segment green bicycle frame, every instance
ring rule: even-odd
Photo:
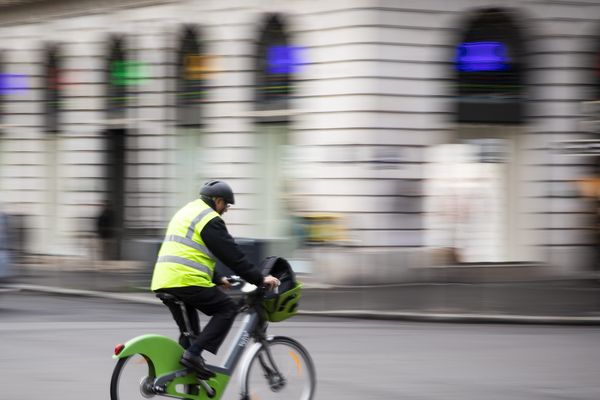
[[[165,392],[156,394],[174,397],[196,400],[216,400],[220,399],[226,388],[235,369],[252,337],[256,337],[255,333],[261,321],[261,317],[254,311],[245,316],[242,326],[228,353],[223,367],[208,365],[206,366],[215,373],[215,377],[203,381],[216,392],[211,397],[206,390],[200,390],[198,394],[188,394],[177,391],[177,386],[186,385],[197,385],[201,388],[203,387],[194,373],[186,370],[179,362],[184,350],[177,342],[165,336],[153,334],[142,335],[134,338],[125,343],[120,351],[112,358],[121,359],[138,354],[144,357],[148,363],[151,373],[155,378],[154,383],[165,384]]]

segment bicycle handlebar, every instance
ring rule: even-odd
[[[224,278],[233,286],[236,286],[241,284],[246,283],[240,276],[234,275],[229,276]]]
[[[233,286],[238,286],[244,284],[250,284],[244,280],[239,276],[236,275],[232,275],[224,278]],[[263,292],[267,292],[268,291],[266,287],[264,286],[256,286],[256,288],[252,292],[259,290]],[[277,286],[272,289],[277,295],[279,287]]]

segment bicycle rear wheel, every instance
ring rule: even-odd
[[[111,400],[129,400],[150,398],[155,395],[152,389],[153,382],[155,378],[154,369],[151,361],[138,354],[119,359],[114,369],[111,380],[110,389]]]
[[[285,399],[290,400],[312,400],[316,387],[316,375],[314,365],[309,354],[301,344],[290,338],[282,337],[276,337],[268,341],[267,347],[262,346],[252,355],[247,368],[242,390],[246,399],[255,400]]]

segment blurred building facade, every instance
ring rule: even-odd
[[[204,178],[225,178],[236,190],[236,205],[225,218],[234,235],[286,243],[296,230],[297,217],[321,221],[333,218],[343,234],[330,239],[336,246],[315,251],[315,263],[336,269],[331,279],[377,275],[381,281],[401,277],[407,268],[447,262],[542,262],[568,272],[588,269],[595,257],[594,205],[578,191],[576,181],[595,167],[590,157],[565,157],[555,150],[562,141],[593,138],[594,131],[582,127],[581,103],[598,100],[600,7],[597,1],[443,1],[305,0],[283,1],[10,1],[0,5],[1,72],[0,195],[7,212],[26,216],[29,252],[81,255],[94,232],[94,220],[102,204],[112,203],[118,240],[160,236],[172,212],[195,195]]]

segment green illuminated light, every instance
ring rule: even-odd
[[[148,79],[149,77],[147,70],[147,65],[141,62],[133,61],[126,61],[120,60],[118,61],[113,61],[110,66],[111,76],[111,84],[119,86],[126,86],[139,84]]]

